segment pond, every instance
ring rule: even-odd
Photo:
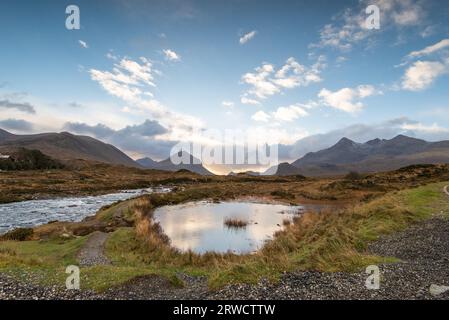
[[[0,204],[0,235],[15,228],[33,227],[39,225],[45,224],[51,221],[80,221],[89,216],[95,215],[100,208],[118,201],[125,200],[147,193],[158,192],[167,192],[171,190],[162,187],[160,188],[155,188],[127,190],[103,195],[95,196],[70,197],[42,200],[34,200],[17,202],[4,204]]]
[[[172,246],[183,251],[191,250],[197,253],[204,253],[210,251],[222,253],[231,252],[238,254],[251,253],[256,251],[262,247],[266,241],[272,239],[275,232],[282,229],[285,221],[290,221],[305,209],[301,206],[290,206],[286,205],[248,202],[226,202],[214,203],[203,201],[179,205],[162,207],[155,210],[153,219],[160,224],[165,234],[170,238]],[[236,221],[244,221],[248,225],[241,227],[230,227],[225,222],[229,219],[236,219]]]

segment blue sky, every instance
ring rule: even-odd
[[[303,145],[303,150],[288,151],[282,156],[291,160],[315,148],[327,146],[345,135],[360,142],[369,137],[391,138],[393,134],[404,133],[431,140],[449,139],[449,4],[438,0],[270,1],[234,0],[224,1],[186,1],[176,0],[142,1],[1,1],[0,8],[0,34],[2,41],[0,56],[0,127],[18,133],[68,130],[76,133],[87,134],[115,144],[133,157],[148,156],[158,159],[166,157],[171,146],[178,140],[199,138],[192,135],[190,129],[260,129],[286,146],[304,138],[322,134],[322,144]],[[81,30],[65,29],[65,7],[74,3],[80,8]],[[371,4],[378,5],[381,15],[380,30],[367,30],[365,8]],[[362,124],[362,131],[353,130]]]

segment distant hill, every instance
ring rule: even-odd
[[[14,135],[4,130],[0,129],[0,152],[7,154],[16,151],[21,148],[25,148],[31,150],[38,150],[54,159],[61,160],[70,160],[79,159],[102,162],[117,165],[123,165],[133,167],[140,167],[140,165],[121,151],[112,145],[104,143],[96,139],[86,136],[74,135],[68,132],[56,133],[48,133],[28,135]]]
[[[154,169],[158,164],[158,162],[148,157],[144,157],[146,158],[143,158],[136,160],[137,163],[143,167],[151,169]]]
[[[286,162],[284,163],[280,163],[279,165],[275,166],[272,167],[265,171],[264,175],[288,176],[299,175],[303,174],[302,173],[302,171],[297,167],[293,166],[293,165]]]
[[[231,171],[228,175],[229,176],[245,176],[243,175],[252,176],[260,176],[261,174],[260,172],[250,171],[239,172],[235,172]]]
[[[200,160],[187,153],[184,154],[179,154],[179,156],[183,156],[189,159],[188,163],[174,164],[173,163],[170,158],[168,158],[159,162],[155,161],[150,158],[143,158],[136,161],[144,167],[149,169],[153,169],[169,171],[173,171],[186,170],[202,175],[214,175],[209,171],[202,165]]]
[[[5,140],[12,137],[13,135],[14,137],[14,135],[2,129],[0,129],[0,143],[4,140]]]
[[[431,142],[400,135],[390,140],[375,139],[364,143],[358,143],[346,138],[342,138],[338,143],[331,147],[317,152],[311,152],[291,164],[300,170],[301,174],[314,176],[325,175],[344,174],[351,171],[364,172],[372,172],[394,170],[406,166],[418,164],[428,164],[449,163],[449,141]]]

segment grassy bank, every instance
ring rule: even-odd
[[[442,214],[449,215],[449,202],[442,190],[445,183],[435,183],[426,186],[390,193],[369,202],[360,204],[342,211],[317,214],[307,213],[289,225],[261,250],[257,254],[249,255],[218,254],[212,253],[198,255],[191,252],[182,253],[171,247],[158,226],[145,218],[155,206],[191,200],[192,191],[149,197],[141,201],[134,207],[136,223],[136,228],[120,228],[112,233],[106,244],[106,253],[113,263],[112,266],[81,268],[81,287],[101,290],[123,282],[136,276],[148,274],[158,274],[166,276],[176,284],[180,284],[176,277],[177,272],[208,276],[211,288],[235,282],[256,282],[261,276],[274,280],[284,271],[301,270],[342,271],[355,271],[367,265],[395,261],[394,257],[379,257],[368,254],[366,250],[368,243],[376,239],[381,235],[397,231],[434,214]],[[33,278],[40,282],[63,284],[66,276],[64,272],[67,265],[76,263],[76,254],[88,237],[19,242],[11,241],[0,242],[0,271],[11,272],[19,276],[25,272],[33,274]],[[210,194],[197,192],[195,199],[209,198]]]

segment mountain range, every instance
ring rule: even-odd
[[[312,176],[345,174],[350,171],[365,172],[373,172],[394,170],[405,166],[417,164],[426,164],[449,163],[449,141],[430,142],[402,135],[399,135],[394,138],[389,140],[383,139],[377,139],[371,140],[365,143],[358,143],[346,138],[342,138],[338,143],[331,147],[317,152],[312,152],[307,154],[303,157],[291,163],[292,166],[299,169],[298,173]]]
[[[399,135],[392,139],[376,139],[363,143],[358,143],[343,137],[339,142],[329,148],[316,152],[310,152],[303,157],[291,163],[282,163],[267,170],[264,174],[273,174],[281,176],[292,175],[319,176],[339,175],[354,171],[362,173],[394,170],[405,166],[417,164],[426,164],[449,163],[449,141],[430,142],[402,135]],[[212,173],[203,166],[200,161],[189,154],[190,164],[173,164],[169,158],[161,161],[156,161],[147,157],[135,161],[114,146],[100,141],[91,137],[71,134],[67,132],[24,135],[16,135],[4,130],[0,129],[0,153],[5,154],[21,148],[39,151],[57,160],[72,160],[79,159],[118,165],[169,171],[188,170],[203,175],[212,175]],[[248,173],[254,175],[258,173]]]
[[[58,133],[47,133],[27,135],[16,135],[2,129],[0,129],[0,153],[6,154],[14,152],[21,148],[25,148],[31,150],[38,150],[51,157],[58,160],[79,160],[77,159],[106,163],[114,165],[122,165],[132,167],[153,169],[170,171],[187,170],[203,175],[212,175],[198,160],[190,156],[190,164],[185,164],[175,165],[168,159],[158,162],[148,158],[141,159],[135,161],[113,145],[107,144],[98,140],[88,136],[76,135],[66,132]]]
[[[177,165],[173,164],[170,158],[160,161],[155,161],[148,157],[136,160],[139,165],[148,169],[152,169],[169,171],[188,170],[197,173],[201,175],[214,175],[204,167],[201,163],[201,161],[189,154],[186,154],[187,157],[189,157],[189,163],[185,164],[182,163]],[[178,155],[181,156],[182,154]]]

